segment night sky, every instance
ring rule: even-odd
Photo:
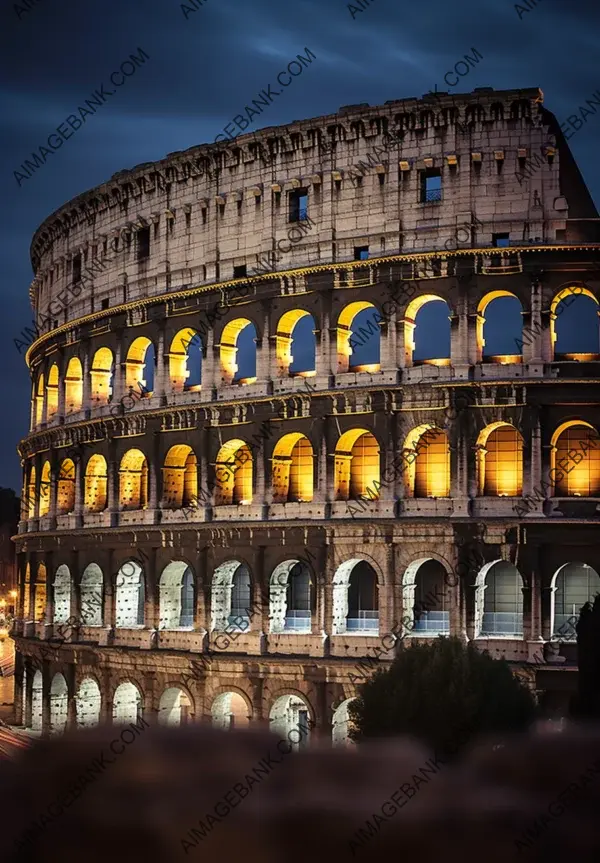
[[[530,11],[504,0],[413,3],[376,0],[362,12],[338,0],[205,0],[181,4],[172,0],[114,1],[28,0],[16,5],[3,0],[0,13],[2,194],[2,369],[3,446],[0,455],[0,485],[20,489],[21,476],[16,444],[28,431],[30,380],[25,364],[13,341],[32,319],[27,293],[32,277],[28,248],[35,229],[53,211],[73,197],[109,179],[116,172],[204,142],[210,142],[296,55],[310,48],[317,58],[245,131],[335,112],[342,105],[419,97],[436,87],[456,93],[489,86],[499,89],[541,87],[546,105],[562,123],[599,88],[600,6],[580,0],[542,0]],[[18,185],[13,173],[82,102],[140,47],[151,57],[28,179]],[[568,141],[597,206],[600,202],[600,168],[597,157],[600,111]],[[484,57],[453,89],[444,84],[444,75],[473,47]]]

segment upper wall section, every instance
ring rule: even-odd
[[[42,333],[88,314],[141,298],[252,274],[260,272],[351,260],[367,246],[369,256],[491,245],[495,234],[509,234],[511,243],[534,241],[551,243],[565,239],[569,203],[561,188],[559,153],[552,145],[551,115],[541,107],[542,95],[538,89],[499,91],[487,88],[462,96],[439,95],[374,106],[350,106],[334,114],[240,136],[231,142],[195,147],[114,175],[110,181],[76,198],[48,218],[34,235],[31,252],[35,277],[29,293]],[[305,224],[302,242],[287,240],[296,220]]]

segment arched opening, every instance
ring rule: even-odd
[[[42,467],[40,484],[39,507],[39,515],[44,516],[48,514],[50,509],[51,483],[51,474],[50,461],[45,461]]]
[[[334,470],[335,476],[335,500],[354,500],[364,495],[374,500],[379,498],[380,476],[380,449],[376,438],[368,431],[364,429],[352,429],[342,435],[336,446]]]
[[[100,722],[101,700],[101,691],[96,681],[93,678],[87,677],[82,680],[77,694],[75,698],[76,704],[76,719],[78,728],[86,728],[98,726]]]
[[[550,475],[554,480],[554,497],[600,497],[600,442],[597,430],[589,423],[578,420],[572,420],[562,424],[554,433],[551,440],[551,468]]]
[[[523,439],[520,433],[510,424],[503,422],[496,422],[486,427],[480,432],[477,443],[479,494],[486,496],[514,497],[522,495],[523,473]]]
[[[296,309],[284,313],[277,324],[276,342],[276,358],[279,377],[299,375],[307,377],[315,374],[316,341],[314,332],[315,326],[314,319],[306,310]]]
[[[60,466],[58,479],[57,498],[57,515],[63,515],[74,511],[75,505],[75,465],[72,459],[68,458],[63,460]]]
[[[54,582],[54,610],[53,623],[65,623],[71,615],[71,575],[68,566],[62,564],[56,570]]]
[[[97,407],[107,404],[111,401],[113,388],[112,385],[114,370],[114,359],[112,351],[108,348],[102,347],[95,352],[92,362],[90,372],[90,399],[93,406]]]
[[[145,455],[139,449],[131,449],[126,452],[121,460],[119,471],[119,492],[120,506],[123,511],[146,509],[148,502],[148,467]]]
[[[33,732],[41,733],[42,729],[42,709],[43,687],[43,681],[41,672],[36,670],[33,677],[32,684],[31,719],[31,728]]]
[[[46,419],[48,423],[58,412],[59,400],[59,374],[57,364],[53,364],[50,369],[47,386],[47,398]]]
[[[63,734],[66,728],[68,704],[68,689],[66,681],[64,677],[61,673],[56,673],[52,680],[50,690],[50,735],[56,735]]]
[[[312,501],[313,497],[314,468],[313,463],[314,456],[312,446],[309,440],[300,433],[291,433],[281,438],[275,445],[272,461],[272,477],[273,503],[301,502]]]
[[[447,433],[430,424],[422,424],[411,431],[404,442],[405,468],[404,475],[407,497],[422,498],[445,498],[450,496],[450,448]]]
[[[238,384],[253,383],[256,379],[256,341],[257,337],[255,325],[247,318],[238,318],[228,323],[224,328],[219,345],[222,380],[224,384],[240,383]]]
[[[30,606],[31,596],[31,568],[29,563],[27,563],[25,569],[25,576],[23,594],[23,618],[26,622],[31,620],[31,610]]]
[[[270,710],[269,716],[270,724],[270,730],[278,736],[290,743],[292,749],[297,750],[304,748],[308,745],[310,735],[309,724],[310,713],[308,707],[302,698],[296,695],[285,695],[277,698]]]
[[[129,348],[126,359],[126,387],[148,397],[152,395],[154,387],[155,361],[155,351],[153,343],[146,337],[138,337],[132,343]]]
[[[502,364],[522,363],[523,327],[522,306],[517,297],[508,291],[498,290],[486,294],[479,303],[477,311],[477,336],[478,362]]]
[[[211,708],[211,716],[213,726],[224,730],[231,730],[248,726],[250,719],[248,706],[242,696],[235,692],[226,692],[216,697]]]
[[[116,688],[113,699],[113,724],[122,724],[137,723],[142,714],[142,702],[140,694],[136,686],[129,681],[125,681]]]
[[[345,700],[337,706],[333,713],[332,724],[332,744],[335,746],[350,746],[354,744],[349,735],[352,725],[349,713],[350,704],[356,699],[350,698]]]
[[[29,477],[27,497],[27,511],[29,519],[35,517],[37,494],[37,489],[36,470],[34,465],[31,465],[29,473]]]
[[[202,354],[202,343],[199,333],[192,328],[186,328],[179,331],[172,340],[169,352],[169,371],[172,391],[199,391],[201,384]]]
[[[35,425],[39,426],[42,422],[43,418],[43,412],[45,393],[45,383],[44,374],[40,373],[37,383],[37,393],[35,401]]]
[[[246,631],[250,628],[251,585],[250,573],[246,565],[235,560],[222,563],[215,571],[213,575],[211,597],[211,631],[233,630]]]
[[[37,570],[34,594],[34,620],[40,623],[45,622],[46,608],[47,572],[45,564],[39,563]]]
[[[220,448],[215,465],[216,475],[215,497],[216,505],[248,505],[252,503],[253,461],[249,447],[243,440],[235,439],[226,443]]]
[[[523,634],[523,582],[520,574],[514,565],[506,561],[498,560],[485,565],[480,572],[476,581],[475,612],[475,631],[477,637],[510,638],[521,638]]]
[[[80,590],[81,612],[81,619],[83,624],[89,626],[101,626],[103,621],[103,574],[101,569],[96,563],[90,563],[85,569],[82,575]]]
[[[159,629],[169,630],[188,629],[193,628],[194,620],[194,578],[193,573],[189,565],[181,561],[173,561],[167,565],[160,576],[159,587]]]
[[[450,318],[451,312],[445,300],[435,295],[425,294],[412,300],[407,307],[404,320],[405,334],[405,348],[407,365],[420,364],[429,364],[441,366],[449,366],[451,353],[451,331]]]
[[[163,470],[163,487],[162,506],[166,509],[178,509],[192,505],[197,501],[198,493],[197,459],[191,447],[186,445],[175,445],[170,448],[166,455]]]
[[[86,512],[92,513],[104,511],[107,506],[107,488],[108,472],[106,459],[101,454],[94,454],[89,458],[86,468],[84,487],[84,508]]]
[[[585,563],[573,562],[562,565],[554,575],[551,582],[551,627],[552,637],[564,640],[576,640],[576,632],[573,621],[569,622],[569,618],[578,618],[582,606],[587,602],[593,603],[595,598],[600,592],[600,577],[594,569]]]
[[[159,701],[158,718],[159,725],[176,727],[187,724],[193,719],[192,706],[189,696],[179,687],[170,687],[163,692]]]
[[[83,395],[83,374],[81,362],[77,357],[72,357],[69,361],[66,372],[65,379],[65,414],[76,413],[82,409]]]
[[[124,563],[119,570],[116,582],[116,595],[115,626],[125,628],[144,627],[145,582],[142,569],[136,561],[131,560]]]
[[[355,558],[340,565],[335,574],[333,584],[333,634],[341,634],[348,633],[377,635],[379,626],[378,595],[377,577],[373,568],[367,561]]]
[[[337,324],[337,373],[354,372],[377,372],[380,368],[380,345],[381,331],[380,326],[381,316],[373,304],[365,301],[359,301],[348,304],[340,313]]]
[[[443,565],[435,559],[422,558],[410,564],[405,572],[403,580],[403,604],[404,614],[410,618],[412,624],[411,635],[419,635],[432,637],[450,634],[450,603],[446,582],[447,573]]]
[[[309,569],[305,561],[289,560],[279,564],[272,573],[270,581],[270,629],[271,633],[294,632],[310,632],[312,612],[314,605],[314,592]]]
[[[598,300],[589,289],[578,286],[569,286],[558,292],[551,304],[550,326],[554,361],[566,360],[582,362],[600,359],[600,329]]]

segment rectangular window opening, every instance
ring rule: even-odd
[[[150,257],[150,227],[145,227],[137,232],[137,257],[138,261],[144,260]]]
[[[247,265],[242,265],[234,266],[233,271],[233,279],[241,278],[245,278],[247,275]]]
[[[442,201],[442,181],[440,169],[429,168],[421,172],[421,195],[420,199],[421,203],[437,203]]]
[[[304,221],[307,219],[308,189],[296,189],[289,193],[289,216],[288,221],[291,222]]]
[[[354,260],[367,260],[369,257],[369,246],[365,246],[361,247],[354,247]]]
[[[81,274],[82,264],[81,255],[79,254],[73,258],[72,267],[72,280],[73,284],[78,284],[81,280]]]

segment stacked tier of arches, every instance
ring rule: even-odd
[[[334,501],[376,500],[396,479],[402,479],[404,498],[450,498],[452,489],[451,448],[448,430],[427,422],[414,427],[405,437],[399,459],[386,463],[386,449],[373,432],[361,426],[340,434],[333,453],[333,489],[323,488],[318,471],[319,444],[300,432],[290,432],[269,443],[270,475],[271,504],[312,502],[317,492]],[[203,489],[199,469],[199,460],[190,444],[176,444],[168,448],[161,467],[162,479],[157,490],[157,506],[163,510],[192,510],[202,506],[243,506],[252,504],[256,496],[257,462],[256,443],[235,437],[220,446]],[[116,467],[116,478],[103,455],[94,453],[83,466],[83,513],[99,513],[109,509],[124,511],[148,509],[150,500],[149,479],[152,466],[141,446],[125,450]],[[585,420],[573,419],[564,422],[553,431],[550,441],[550,488],[553,497],[600,497],[600,441],[597,429]],[[523,497],[525,440],[515,426],[504,420],[485,425],[472,445],[477,464],[477,495],[485,497]],[[23,519],[46,516],[51,510],[53,489],[56,488],[55,514],[64,515],[75,512],[78,471],[71,457],[55,465],[53,482],[50,460],[42,461],[40,473],[32,463],[25,477]],[[108,494],[112,482],[115,495],[112,505]]]
[[[262,377],[284,378],[329,373],[323,368],[319,370],[319,347],[324,323],[314,309],[297,308],[284,312],[274,324],[274,356],[270,367],[258,361],[258,353],[270,355],[268,326],[252,313],[215,324],[214,332],[202,333],[190,326],[158,339],[149,332],[113,349],[106,344],[96,348],[91,356],[74,354],[61,361],[49,359],[35,367],[32,397],[31,429],[53,422],[59,415],[67,417],[110,404],[125,406],[124,398],[149,399],[158,389],[165,393],[198,392],[202,387],[202,368],[210,354],[210,386],[255,383],[260,365]],[[333,374],[380,372],[384,356],[386,368],[427,364],[446,366],[452,365],[451,323],[459,314],[441,295],[427,292],[396,308],[394,302],[351,301],[341,308],[332,323],[330,370]],[[522,364],[524,344],[529,347],[544,330],[542,325],[523,327],[524,310],[517,295],[504,289],[485,293],[474,315],[474,344],[470,360],[477,363]],[[583,285],[568,285],[559,289],[550,302],[547,327],[551,360],[580,360],[600,359],[599,303],[593,292]],[[396,319],[401,330],[400,347],[396,348]]]

